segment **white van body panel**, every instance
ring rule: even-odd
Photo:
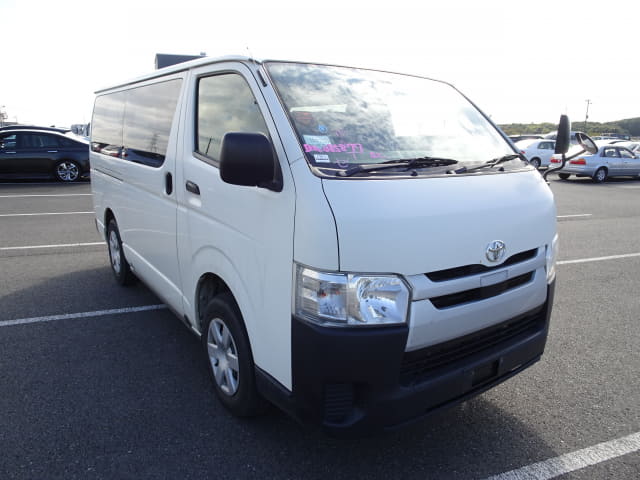
[[[193,122],[185,121],[181,155],[182,163],[178,186],[179,195],[178,223],[184,230],[178,238],[178,250],[181,259],[187,316],[197,330],[198,314],[194,294],[203,275],[213,273],[228,285],[240,308],[250,341],[255,364],[287,388],[291,388],[290,347],[290,330],[292,281],[291,268],[294,238],[295,187],[285,152],[272,119],[264,115],[282,171],[284,188],[280,192],[254,187],[243,187],[226,183],[221,180],[218,168],[194,156],[191,142],[194,137]],[[190,91],[194,91],[199,78],[218,73],[240,73],[247,81],[263,113],[270,112],[248,66],[240,63],[226,62],[192,70],[188,80]],[[195,115],[195,95],[187,99],[186,118],[191,120]],[[198,185],[201,193],[197,195],[186,190],[185,185],[188,180]]]
[[[166,175],[175,176],[177,147],[176,142],[180,126],[180,101],[178,106],[174,115],[165,158],[161,167],[155,168],[91,152],[92,162],[96,167],[92,172],[92,182],[95,182],[94,191],[100,192],[100,198],[109,198],[108,205],[104,205],[99,201],[95,203],[96,217],[104,219],[104,209],[109,208],[115,216],[123,244],[124,253],[136,275],[143,280],[178,314],[183,313],[182,291],[176,246],[176,196],[166,192]],[[183,75],[171,75],[162,81],[181,79]],[[143,86],[155,82],[145,82],[135,87]]]
[[[334,216],[326,199],[323,189],[322,181],[311,173],[305,160],[294,163],[291,167],[295,178],[297,190],[304,193],[297,196],[296,201],[295,224],[296,232],[295,236],[294,253],[295,261],[303,265],[312,266],[317,269],[335,271],[339,270],[338,241]]]
[[[555,233],[555,206],[551,191],[536,171],[518,173],[456,177],[452,176],[394,180],[324,180],[324,189],[336,218],[340,253],[340,270],[415,275],[470,264],[492,265],[485,256],[487,245],[494,240],[503,240],[507,248],[505,259],[514,253],[546,245]]]

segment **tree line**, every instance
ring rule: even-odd
[[[585,121],[576,121],[572,122],[572,129],[584,132],[591,136],[596,136],[608,133],[625,134],[634,137],[640,137],[640,117],[610,122],[594,122],[588,121],[585,128]],[[545,122],[541,123],[531,123],[529,124],[517,123],[498,125],[507,135],[534,134],[545,134],[557,130],[557,124]]]

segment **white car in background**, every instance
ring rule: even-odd
[[[527,158],[530,164],[537,168],[544,167],[548,167],[555,150],[555,141],[548,139],[538,139],[534,140],[524,140],[514,143],[520,152],[522,154]]]

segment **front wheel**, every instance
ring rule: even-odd
[[[607,178],[607,171],[605,168],[601,167],[595,173],[592,178],[593,182],[598,183],[603,183]]]
[[[73,182],[77,181],[80,177],[80,168],[78,164],[73,161],[66,160],[60,162],[56,164],[54,171],[54,176],[58,181],[67,182]]]
[[[565,180],[569,179],[570,175],[571,174],[563,173],[559,173],[558,175],[561,180]]]
[[[202,336],[203,346],[207,357],[207,361],[217,396],[221,403],[233,414],[240,417],[248,417],[258,415],[264,411],[266,404],[265,400],[258,393],[255,381],[255,368],[249,342],[239,310],[234,300],[230,294],[224,293],[215,297],[205,309],[205,321]]]

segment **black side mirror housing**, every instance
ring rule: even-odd
[[[558,127],[555,146],[555,154],[566,154],[570,146],[571,142],[571,127],[569,119],[567,115],[561,115]]]
[[[271,141],[262,133],[228,132],[223,138],[220,153],[220,162],[219,166],[221,179],[226,183],[244,186],[255,186],[279,192],[283,189],[282,175],[276,159]]]

